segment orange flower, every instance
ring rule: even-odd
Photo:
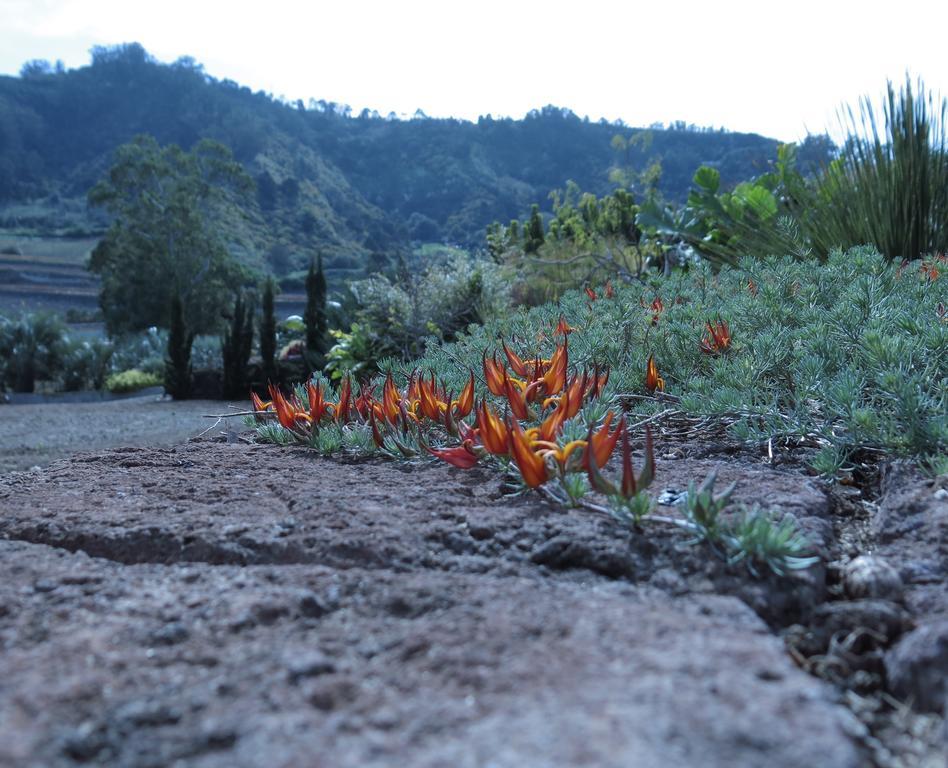
[[[332,406],[325,400],[324,393],[322,386],[317,387],[311,379],[307,384],[307,390],[309,406],[309,413],[310,421],[314,424],[318,424],[322,419],[330,410]]]
[[[568,365],[568,351],[565,337],[563,344],[557,347],[550,361],[549,366],[543,378],[543,383],[547,394],[554,394],[560,392],[566,384],[566,373]]]
[[[420,379],[418,387],[419,391],[419,402],[422,413],[429,419],[433,421],[440,421],[442,407],[446,408],[446,404],[440,401],[437,395],[437,390],[433,375],[430,382]]]
[[[537,488],[548,480],[547,466],[544,457],[533,451],[529,440],[517,421],[513,420],[510,426],[510,443],[512,456],[526,484],[531,488]]]
[[[297,426],[297,421],[303,421],[308,422],[310,418],[309,414],[296,407],[292,400],[286,400],[278,388],[271,384],[269,390],[276,414],[280,425],[287,429],[294,430]]]
[[[612,285],[610,279],[606,281],[604,292],[605,297],[611,299],[615,297],[615,291]]]
[[[474,390],[475,384],[473,371],[471,371],[469,381],[462,390],[457,400],[451,404],[454,406],[456,418],[462,419],[468,415],[473,408],[474,402]]]
[[[552,459],[558,464],[563,473],[567,472],[570,459],[577,449],[584,448],[588,445],[587,440],[574,440],[561,447],[554,441],[548,441],[536,439],[530,435],[536,430],[528,430],[526,434],[532,450],[545,460]]]
[[[583,401],[587,391],[588,378],[585,370],[581,378],[575,374],[572,380],[565,389],[563,396],[568,398],[568,408],[566,414],[567,419],[574,418],[582,406]]]
[[[549,441],[553,441],[562,429],[564,423],[568,416],[570,408],[570,390],[566,389],[560,399],[556,407],[547,417],[542,423],[539,430],[539,434],[542,440]]]
[[[939,278],[939,270],[935,258],[922,262],[920,269],[921,275],[926,278],[929,282],[933,282]]]
[[[653,314],[651,319],[651,323],[654,327],[658,323],[660,314],[664,311],[665,307],[663,302],[660,297],[656,296],[649,304],[646,304],[644,298],[640,298],[639,302],[642,307],[650,310]]]
[[[597,301],[597,296],[594,290],[591,287],[587,286],[583,289],[590,300],[591,301]]]
[[[554,335],[563,335],[564,337],[571,333],[575,331],[575,329],[567,324],[565,317],[561,315],[558,323],[554,331]]]
[[[524,420],[529,418],[529,410],[525,396],[525,391],[520,387],[521,383],[516,379],[505,374],[504,385],[504,394],[515,417],[520,420]]]
[[[731,339],[729,328],[727,323],[719,318],[713,326],[710,322],[706,322],[706,332],[700,343],[700,347],[702,351],[708,354],[716,354],[725,351],[730,347]]]
[[[486,385],[491,393],[502,398],[505,394],[504,384],[506,379],[506,368],[496,360],[496,352],[489,360],[484,352],[483,361],[482,360]]]
[[[519,356],[508,348],[505,341],[502,341],[502,347],[512,370],[519,376],[523,378],[531,378],[528,366]]]
[[[483,447],[491,454],[503,456],[509,454],[509,433],[506,423],[502,420],[491,410],[486,401],[482,401],[480,407],[475,411],[477,427]]]
[[[747,287],[752,296],[756,297],[758,294],[758,289],[753,279],[748,279]]]
[[[657,390],[664,392],[665,384],[659,373],[657,366],[651,353],[647,362],[647,366],[645,382],[645,388],[649,394],[653,394]]]
[[[251,396],[252,408],[255,413],[261,413],[269,411],[272,409],[272,401],[263,401],[256,393],[252,391]]]
[[[615,415],[611,411],[606,414],[603,424],[597,432],[590,431],[589,441],[591,454],[597,466],[602,467],[607,463],[614,450],[624,423],[624,419],[610,435],[609,428]]]
[[[347,376],[340,385],[338,401],[335,411],[335,420],[339,423],[344,423],[350,420],[352,405],[351,379]]]
[[[382,416],[386,422],[392,425],[396,424],[399,416],[402,399],[395,385],[391,374],[388,374],[383,385],[381,409]]]

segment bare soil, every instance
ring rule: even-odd
[[[11,471],[43,466],[81,451],[99,450],[121,446],[168,446],[181,443],[212,426],[215,421],[202,418],[204,414],[226,413],[229,404],[203,400],[175,401],[146,396],[104,402],[57,404],[0,405],[0,476]],[[250,402],[234,404],[239,408],[248,410]]]
[[[661,454],[656,493],[680,490],[715,469],[722,483],[738,480],[737,500],[762,502],[799,519],[825,563],[787,579],[729,564],[674,529],[628,530],[606,516],[551,506],[536,496],[505,496],[499,478],[483,468],[464,472],[441,464],[322,458],[302,449],[247,444],[231,435],[181,445],[88,452],[0,480],[0,764],[15,766],[696,766],[943,766],[945,680],[948,666],[948,578],[945,548],[948,505],[939,484],[900,464],[889,465],[872,489],[830,490],[791,462],[774,465],[762,457],[684,443]],[[898,575],[884,588],[854,598],[845,568],[868,547]]]

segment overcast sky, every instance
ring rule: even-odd
[[[293,100],[315,98],[379,110],[474,119],[483,114],[520,117],[530,109],[553,103],[592,118],[621,119],[633,126],[677,120],[791,140],[836,126],[836,108],[865,94],[880,95],[888,78],[903,81],[906,72],[922,77],[932,90],[948,95],[948,1],[901,0],[897,3],[797,0],[792,3],[734,0],[671,1],[589,0],[566,2],[522,0],[346,0],[301,2],[217,0],[0,0],[0,74],[16,74],[28,59],[60,59],[70,68],[88,64],[90,47],[137,41],[162,62],[192,55],[212,75]]]

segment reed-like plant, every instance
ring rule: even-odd
[[[868,97],[861,99],[857,109],[849,107],[841,114],[841,121],[849,136],[838,156],[816,180],[816,202],[808,213],[800,213],[818,255],[826,255],[834,248],[871,243],[888,258],[911,259],[948,250],[948,145],[946,141],[946,117],[948,113],[948,100],[936,97],[920,81],[914,86],[907,80],[898,92],[890,81],[880,115]]]

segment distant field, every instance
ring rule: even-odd
[[[17,250],[24,256],[42,259],[45,263],[84,266],[91,251],[98,242],[98,238],[50,238],[4,235],[0,234],[0,257],[8,259],[11,255],[2,252],[10,250]]]

